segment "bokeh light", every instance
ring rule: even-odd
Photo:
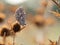
[[[14,5],[19,4],[25,2],[27,0],[5,0],[5,2],[8,2],[6,3]]]

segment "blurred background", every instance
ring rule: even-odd
[[[2,18],[3,20],[0,19],[0,23],[1,21],[0,26],[0,30],[1,30],[3,26],[4,28],[4,26],[10,29],[9,23],[12,24],[14,24],[16,21],[15,17],[14,17],[16,9],[20,7],[23,7],[26,13],[26,27],[21,31],[16,34],[15,45],[49,45],[50,44],[49,40],[52,40],[54,42],[58,41],[58,39],[60,35],[60,13],[59,15],[60,11],[60,10],[58,6],[56,6],[56,4],[51,0],[0,0],[0,18]],[[7,44],[8,45],[8,44],[12,45],[12,41],[13,43],[12,38],[11,36],[9,37],[7,37],[6,45]],[[2,37],[0,35],[0,43],[4,42],[2,41]],[[60,2],[60,0],[57,1]]]

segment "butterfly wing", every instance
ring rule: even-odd
[[[20,25],[24,26],[22,25],[26,25],[25,22],[26,13],[25,12],[23,8],[18,8],[20,9],[17,9],[15,14],[16,18],[16,19],[20,24]]]

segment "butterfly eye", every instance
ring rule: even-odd
[[[9,36],[10,34],[10,33],[9,29],[5,28],[2,28],[1,35],[2,36],[4,36],[5,33],[5,36]]]
[[[44,26],[44,22],[35,22],[35,25],[39,27],[43,27]]]
[[[5,44],[0,44],[0,45],[4,45]]]
[[[0,23],[1,23],[5,20],[3,18],[0,18]]]
[[[0,23],[2,23],[4,21],[5,17],[6,17],[4,13],[0,13]]]
[[[15,33],[20,31],[21,29],[20,25],[17,23],[13,25],[13,30]]]

